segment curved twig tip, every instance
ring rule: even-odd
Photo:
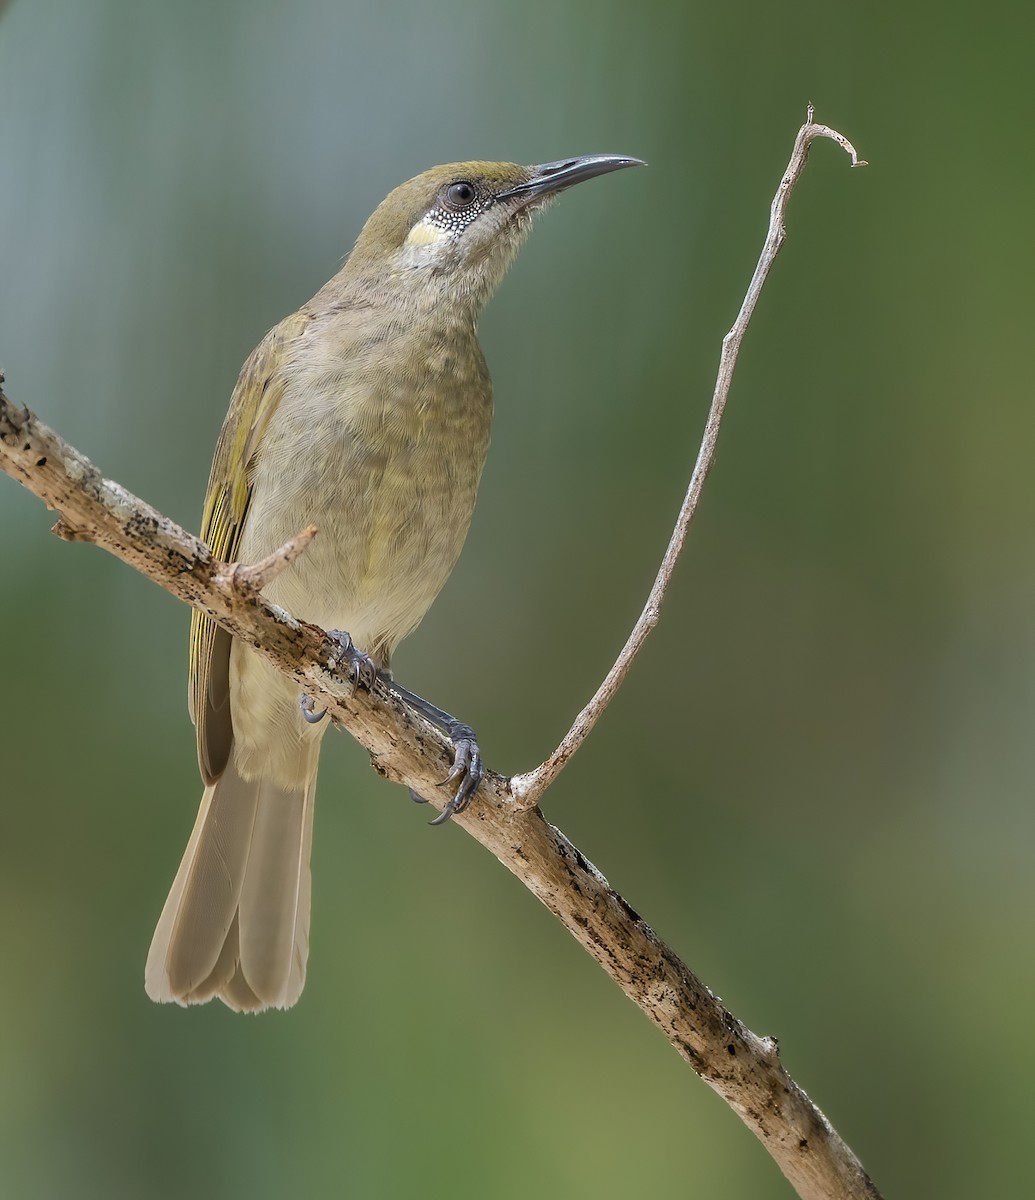
[[[815,122],[815,109],[813,104],[809,103],[807,110],[807,119],[799,134],[799,138],[807,145],[816,138],[825,137],[837,142],[850,157],[852,168],[869,165],[867,160],[860,159],[853,145],[844,135],[830,127]]]

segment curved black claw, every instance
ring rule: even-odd
[[[420,804],[427,804],[428,802],[425,798],[421,796],[412,788],[407,789],[411,800],[415,803]]]
[[[351,637],[346,631],[330,630],[327,636],[336,643],[337,648],[329,659],[328,666],[331,671],[338,671],[342,666],[346,667],[345,674],[356,687],[370,690],[377,673],[376,665],[370,656],[356,647]],[[306,694],[302,694],[299,701],[301,712],[305,721],[311,724],[319,723],[326,716],[326,709],[317,712],[313,699]]]
[[[317,711],[315,707],[315,703],[312,697],[305,693],[300,695],[299,702],[302,716],[305,721],[311,724],[317,724],[326,716],[327,710],[325,709]]]
[[[399,684],[386,672],[381,673],[394,695],[421,714],[453,744],[453,761],[451,769],[443,784],[459,781],[456,792],[441,812],[430,824],[440,825],[448,821],[454,814],[462,812],[468,807],[484,776],[485,770],[476,736],[472,728]],[[423,803],[424,799],[410,789],[412,800]]]
[[[455,721],[448,731],[454,750],[453,765],[443,784],[459,780],[457,791],[438,816],[428,824],[435,826],[445,823],[455,814],[463,812],[469,805],[484,776],[485,769],[476,737],[471,727]]]
[[[351,637],[347,632],[339,630],[328,630],[328,637],[337,643],[338,648],[328,664],[331,671],[339,671],[343,666],[347,666],[346,674],[355,686],[370,690],[376,677],[377,667],[371,656],[356,647]]]

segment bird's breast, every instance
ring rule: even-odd
[[[296,363],[252,465],[252,493],[242,545],[242,558],[261,558],[310,523],[319,533],[301,558],[266,589],[270,598],[304,619],[350,632],[358,645],[374,653],[387,652],[420,621],[454,566],[467,532],[489,440],[492,390],[474,335],[467,346],[447,336],[424,338],[422,346],[374,336],[343,354],[333,341],[312,343],[309,354]]]

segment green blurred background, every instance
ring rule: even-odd
[[[596,734],[549,795],[546,811],[743,1020],[780,1038],[787,1067],[825,1110],[890,1197],[1031,1196],[1032,949],[1035,644],[1033,524],[1031,35],[1030,6],[952,6],[629,3],[183,2],[15,0],[0,18],[0,358],[9,388],[114,478],[195,529],[212,448],[239,365],[263,332],[330,276],[368,213],[391,187],[429,164],[472,156],[537,161],[600,150],[643,156],[652,164],[572,191],[542,221],[482,323],[497,396],[496,434],[468,547],[440,601],[396,660],[401,679],[476,725],[493,768],[525,770],[546,754],[611,661],[646,593],[696,452],[722,336],[733,319],[764,234],[768,205],[809,100],[873,163],[855,173],[832,143],[818,144],[790,212],[790,235],[744,348],[715,470],[658,631]],[[141,989],[144,954],[201,796],[185,704],[186,608],[98,550],[59,543],[38,500],[0,479],[0,956],[0,1195],[23,1198],[220,1197],[787,1197],[791,1192],[756,1141],[532,898],[457,828],[435,829],[345,736],[328,739],[321,771],[309,984],[295,1011],[256,1018],[151,1006]]]

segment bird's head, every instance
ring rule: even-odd
[[[459,162],[431,168],[393,190],[372,214],[360,234],[346,269],[349,275],[397,281],[402,287],[430,285],[434,291],[446,290],[455,296],[484,301],[501,279],[529,229],[532,216],[561,191],[584,180],[630,166],[644,165],[640,160],[624,156],[592,155],[532,166],[482,161]]]

